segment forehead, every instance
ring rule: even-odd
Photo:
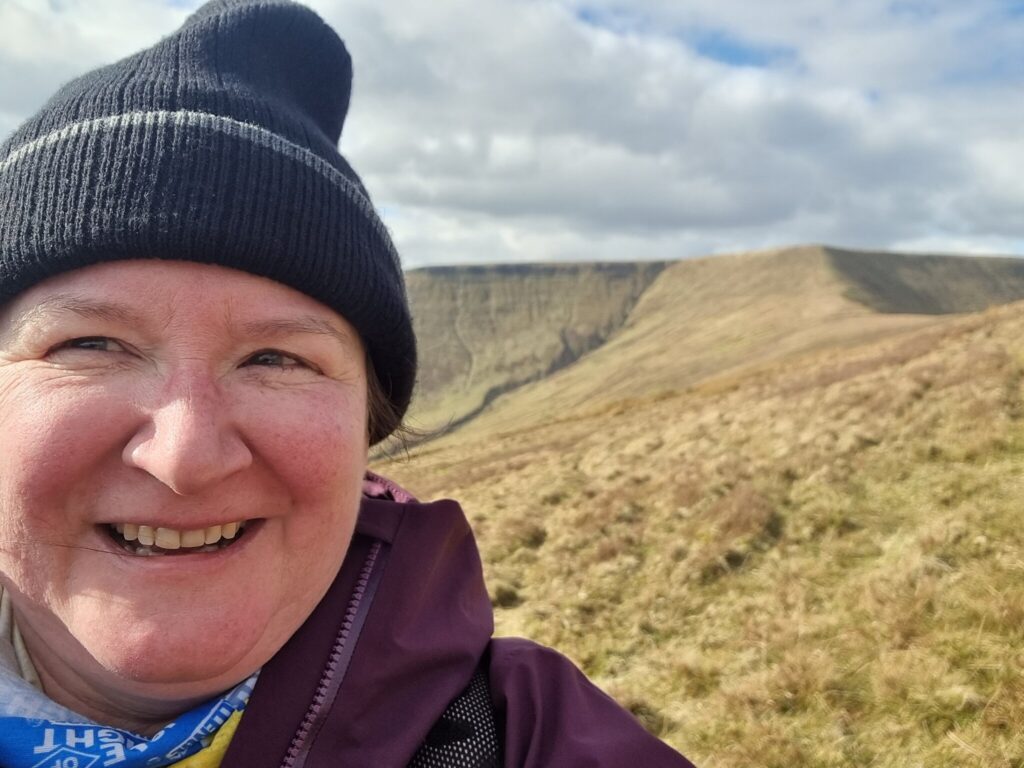
[[[60,316],[91,316],[126,323],[152,323],[199,322],[209,327],[247,325],[266,320],[304,320],[307,325],[333,329],[342,340],[358,344],[357,333],[340,314],[309,296],[275,281],[226,267],[182,261],[131,260],[98,264],[58,275],[42,282],[18,295],[0,309],[0,323],[5,334],[13,327],[39,322],[59,321]]]

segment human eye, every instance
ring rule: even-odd
[[[59,352],[76,350],[87,351],[112,352],[125,351],[125,348],[119,343],[114,340],[107,337],[95,336],[89,337],[81,337],[69,339],[58,344],[50,349],[51,354]]]
[[[314,369],[311,365],[299,358],[277,350],[269,349],[258,351],[246,359],[242,366],[249,367],[264,367],[288,370]]]

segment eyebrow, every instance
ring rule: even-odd
[[[0,333],[0,337],[17,336],[30,324],[49,315],[72,314],[87,318],[116,322],[137,327],[144,323],[141,315],[121,304],[85,298],[74,294],[57,294],[46,298],[10,321],[9,326]],[[241,334],[253,338],[268,336],[283,336],[295,334],[314,334],[332,337],[345,347],[350,348],[359,342],[350,334],[324,319],[310,314],[294,317],[247,321],[240,324]]]
[[[26,326],[48,315],[72,314],[91,319],[98,319],[136,325],[141,324],[141,317],[128,308],[119,304],[88,299],[72,294],[57,294],[46,298],[10,321],[7,328],[2,331],[1,337],[19,336]]]
[[[242,331],[250,337],[277,336],[296,334],[314,334],[330,336],[349,349],[355,342],[351,334],[345,332],[326,320],[310,315],[291,318],[283,318],[253,321],[248,321],[241,324]]]

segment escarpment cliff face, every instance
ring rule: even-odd
[[[623,325],[635,303],[665,266],[660,263],[621,264],[541,265],[437,268],[414,271],[406,276],[421,362],[412,414],[413,422],[422,428],[446,430],[465,422],[500,395],[559,371],[602,344]]]
[[[854,345],[942,321],[940,315],[965,313],[1024,298],[1024,261],[1016,259],[917,255],[851,251],[820,246],[794,247],[673,262],[433,268],[411,272],[407,278],[422,363],[412,411],[413,423],[428,430],[450,431],[465,424],[478,431],[524,428],[582,408],[602,408],[613,402],[722,382],[752,368],[819,349]]]

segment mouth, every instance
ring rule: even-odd
[[[162,556],[218,552],[235,544],[244,536],[247,526],[256,521],[243,520],[199,529],[185,530],[131,523],[106,524],[102,526],[111,539],[126,552],[136,556]]]

